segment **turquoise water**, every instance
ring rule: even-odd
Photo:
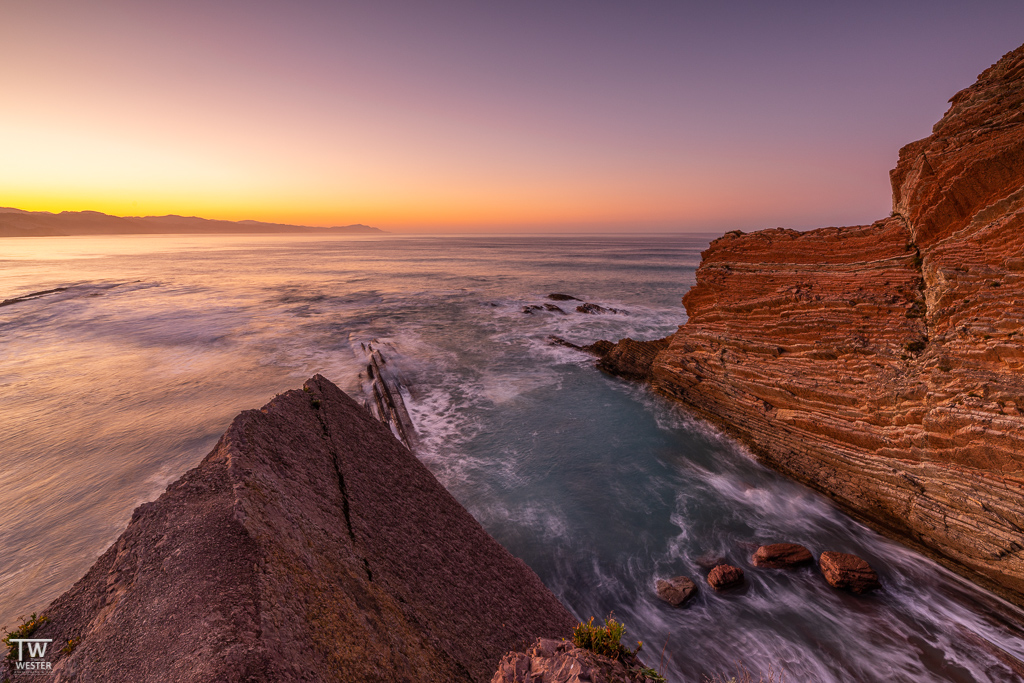
[[[40,609],[82,575],[125,526],[135,505],[151,499],[206,454],[234,416],[320,372],[350,392],[359,392],[360,343],[377,339],[394,345],[388,359],[408,383],[407,403],[420,436],[419,456],[494,537],[527,562],[580,619],[613,613],[628,626],[627,639],[645,641],[645,660],[678,681],[695,681],[736,668],[787,670],[787,681],[1010,681],[1015,676],[978,637],[1023,660],[1021,613],[846,517],[822,497],[759,466],[743,448],[640,386],[604,376],[584,354],[547,344],[549,334],[576,340],[665,337],[686,319],[680,302],[710,237],[379,237],[322,239],[306,236],[163,237],[0,240],[0,299],[64,286],[66,290],[0,308],[0,416],[4,433],[0,477],[0,625],[12,626],[20,615]],[[754,570],[747,560],[757,544],[796,541],[813,550],[855,551],[879,569],[884,589],[872,596],[855,598],[833,590],[810,568],[791,573]],[[722,556],[747,569],[747,588],[720,596],[707,589],[685,609],[671,609],[653,597],[654,578],[686,574],[703,584],[706,564]],[[625,312],[603,315],[555,312],[522,312],[557,291]]]

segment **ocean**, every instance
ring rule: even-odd
[[[642,386],[601,374],[587,354],[548,343],[553,334],[581,344],[603,339],[664,337],[687,319],[681,302],[711,236],[355,236],[261,235],[0,239],[0,301],[48,291],[0,307],[0,625],[10,628],[70,587],[122,531],[136,508],[201,460],[238,412],[259,406],[318,372],[353,394],[361,393],[362,343],[375,342],[404,382],[406,402],[418,435],[417,455],[496,539],[528,564],[581,620],[612,614],[626,624],[629,645],[644,641],[642,658],[676,682],[735,675],[736,667],[786,673],[785,681],[1012,681],[1008,655],[1024,661],[1024,614],[850,518],[824,497],[761,466],[741,445]],[[879,571],[884,589],[860,598],[829,588],[813,567],[791,572],[753,569],[748,560],[757,545],[781,541],[858,554]],[[699,597],[680,610],[664,605],[654,594],[655,578],[686,574],[702,585]],[[723,557],[747,570],[746,588],[718,595],[704,584],[707,564]],[[574,301],[550,301],[548,293],[567,294],[618,312],[576,313]]]

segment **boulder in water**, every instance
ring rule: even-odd
[[[656,582],[656,591],[659,598],[673,606],[680,606],[684,604],[697,594],[697,585],[689,578],[685,576],[677,576],[669,579],[658,579]]]
[[[558,293],[552,293],[547,296],[548,299],[556,301],[580,301],[580,299],[569,295]]]
[[[827,582],[834,587],[844,589],[857,594],[862,594],[881,587],[877,574],[866,561],[854,555],[840,552],[826,551],[821,554],[819,564],[821,570]]]
[[[622,313],[626,312],[624,311],[608,307],[604,307],[593,303],[584,303],[576,307],[576,311],[581,313],[590,314]]]
[[[708,576],[708,583],[717,591],[721,591],[741,585],[744,581],[744,573],[742,569],[728,564],[720,564],[711,569]]]
[[[813,557],[808,549],[801,545],[793,543],[776,543],[758,547],[752,558],[753,564],[758,567],[790,569],[809,564],[813,562]]]

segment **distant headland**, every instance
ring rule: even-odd
[[[186,217],[175,215],[136,217],[119,217],[93,211],[65,212],[57,213],[24,211],[19,209],[0,207],[0,237],[25,237],[147,234],[241,234],[264,233],[363,234],[385,233],[380,229],[360,224],[330,227],[318,227],[272,223],[249,220],[238,221],[214,220],[196,217]]]

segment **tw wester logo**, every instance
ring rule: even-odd
[[[17,659],[13,662],[15,674],[46,674],[51,672],[52,664],[44,659],[51,639],[15,638],[10,638],[7,642],[11,645],[17,644]],[[27,659],[25,655],[27,649]]]

